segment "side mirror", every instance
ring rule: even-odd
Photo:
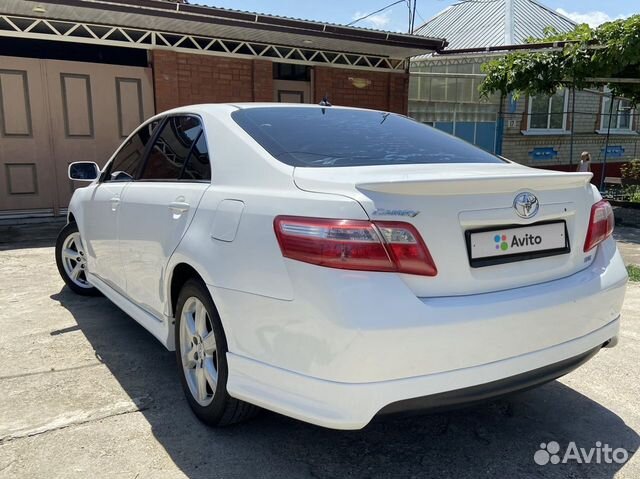
[[[74,162],[69,165],[68,171],[68,175],[71,180],[86,182],[90,182],[98,178],[100,174],[100,170],[98,166],[95,162]]]

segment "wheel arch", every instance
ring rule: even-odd
[[[172,269],[168,280],[167,295],[167,315],[169,319],[167,326],[167,349],[174,350],[176,349],[174,328],[175,320],[175,312],[179,293],[185,283],[192,278],[198,279],[204,282],[201,276],[194,267],[186,263],[181,262],[176,264]]]
[[[175,316],[178,298],[181,290],[185,283],[191,279],[195,279],[201,282],[206,287],[207,283],[203,274],[195,267],[191,264],[183,260],[178,262],[171,268],[171,272],[168,278],[167,293],[167,313],[170,320],[168,331],[168,348],[175,348],[175,338],[173,325],[175,321]],[[215,299],[208,288],[214,306],[218,310]],[[223,328],[226,329],[221,317],[223,324]]]
[[[203,278],[194,267],[187,263],[177,263],[172,270],[169,282],[169,316],[174,317],[177,304],[178,296],[183,285],[190,279],[197,279],[205,283]]]

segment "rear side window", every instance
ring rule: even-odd
[[[133,135],[129,138],[117,154],[112,162],[107,176],[106,181],[129,181],[135,178],[142,165],[143,155],[157,125],[159,121],[154,121],[142,127]]]
[[[201,132],[197,140],[194,145],[181,177],[182,180],[194,180],[199,181],[211,179],[210,163],[207,146],[206,138],[204,132]]]
[[[174,116],[167,119],[151,149],[140,179],[145,180],[163,180],[168,181],[180,179],[192,149],[202,132],[202,128],[199,118],[191,116]]]
[[[464,141],[433,128],[396,114],[377,111],[335,108],[302,107],[258,107],[236,110],[231,116],[240,126],[275,158],[289,165],[300,167],[330,167],[407,164],[456,163],[503,163],[501,159]]]

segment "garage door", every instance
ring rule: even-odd
[[[67,165],[74,161],[96,161],[101,167],[114,150],[133,128],[154,113],[151,68],[146,68],[77,62],[9,57],[0,57],[0,218],[27,216],[48,216],[60,214],[67,206],[75,185],[67,177]]]

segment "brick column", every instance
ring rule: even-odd
[[[258,102],[272,102],[274,94],[273,73],[273,62],[266,60],[253,60],[253,101]]]
[[[408,114],[408,97],[409,75],[406,73],[389,73],[389,79],[388,83],[389,87],[388,97],[389,103],[388,109],[389,111],[406,115]]]
[[[158,50],[152,50],[152,57],[154,88],[156,111],[161,112],[179,106],[178,70],[177,53],[168,51]]]

